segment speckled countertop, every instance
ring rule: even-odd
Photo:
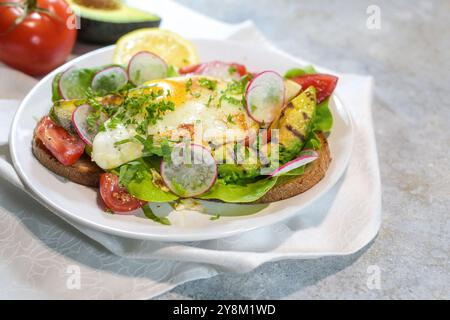
[[[383,188],[383,223],[377,238],[363,250],[351,256],[302,261],[284,261],[266,264],[247,274],[223,274],[210,279],[189,282],[159,297],[165,299],[361,299],[450,298],[450,103],[447,96],[450,92],[450,2],[445,0],[425,1],[379,1],[341,0],[337,1],[269,0],[179,0],[177,1],[211,17],[228,22],[239,22],[251,18],[271,41],[283,49],[318,64],[342,72],[374,75],[376,85],[373,109]],[[366,12],[369,5],[379,6],[381,20],[380,29],[367,29],[366,22],[369,16]],[[373,265],[380,273],[380,289],[368,288],[373,269]]]

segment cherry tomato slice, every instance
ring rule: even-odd
[[[337,84],[338,79],[336,76],[325,74],[314,74],[312,75],[304,75],[291,78],[291,80],[296,82],[302,86],[302,90],[304,90],[310,86],[314,86],[316,89],[317,99],[317,103],[320,103],[332,94]]]
[[[72,135],[54,122],[47,116],[39,122],[35,133],[37,137],[56,159],[64,165],[69,166],[75,163],[81,156],[84,152],[85,145],[83,141],[77,136]]]
[[[120,186],[118,176],[114,174],[110,173],[105,173],[100,176],[100,193],[101,197],[108,208],[117,213],[126,213],[137,209],[143,206],[146,202],[140,200],[129,194],[125,188]]]

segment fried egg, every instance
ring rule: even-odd
[[[194,143],[202,144],[206,146],[217,146],[234,141],[242,141],[252,132],[256,132],[260,125],[249,117],[242,103],[242,95],[230,89],[230,81],[201,76],[171,78],[147,82],[141,87],[134,90],[129,94],[135,95],[154,90],[163,90],[163,95],[157,99],[162,99],[173,102],[174,110],[168,110],[153,124],[149,125],[147,131],[149,135],[165,137],[175,141],[188,137],[192,139]],[[128,142],[117,146],[117,142],[131,138],[136,134],[135,127],[121,124],[110,130],[106,123],[106,130],[98,133],[93,142],[92,158],[102,169],[111,169],[142,156],[142,145],[136,142]]]

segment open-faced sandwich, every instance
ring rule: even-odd
[[[327,104],[338,80],[335,76],[319,74],[311,67],[290,69],[284,77],[272,70],[249,70],[243,65],[233,62],[214,61],[197,63],[192,45],[175,35],[165,31],[165,41],[172,36],[171,47],[175,41],[190,50],[190,59],[172,60],[173,51],[166,55],[159,45],[157,49],[136,47],[133,52],[121,53],[128,36],[118,42],[114,64],[92,68],[71,68],[55,76],[53,83],[53,104],[48,114],[37,123],[32,146],[34,155],[49,170],[74,182],[99,189],[99,193],[107,209],[113,212],[131,212],[140,207],[148,211],[147,202],[171,202],[186,198],[192,198],[233,203],[266,203],[282,200],[299,194],[311,188],[323,178],[331,161],[331,157],[326,138],[332,127],[332,116]]]

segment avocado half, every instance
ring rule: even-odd
[[[83,41],[100,44],[108,44],[116,42],[121,36],[135,29],[153,27],[159,27],[161,21],[160,17],[154,14],[131,7],[118,0],[66,0],[74,11],[76,15],[80,17],[80,28],[78,31],[78,38]]]

